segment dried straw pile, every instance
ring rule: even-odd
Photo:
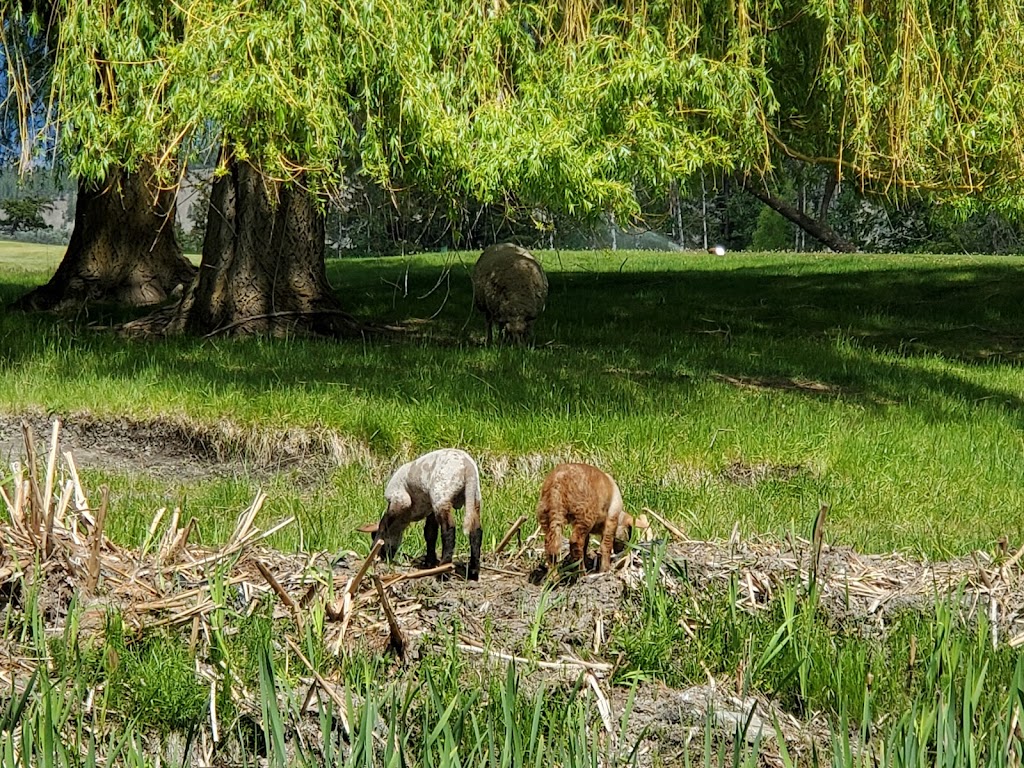
[[[327,640],[336,651],[353,641],[376,635],[401,654],[408,634],[415,636],[430,628],[431,614],[422,603],[422,593],[409,589],[409,580],[446,572],[452,566],[380,576],[373,573],[375,551],[362,561],[354,555],[332,565],[328,553],[286,555],[259,545],[264,539],[293,522],[289,517],[263,532],[253,524],[266,498],[261,492],[240,515],[234,532],[220,548],[200,547],[189,542],[197,520],[183,521],[178,510],[156,512],[142,546],[134,551],[116,545],[103,533],[108,507],[107,489],[101,489],[99,504],[91,502],[81,484],[72,454],[59,455],[60,421],[54,421],[46,462],[40,462],[30,425],[23,424],[26,462],[13,462],[13,479],[0,489],[8,514],[0,525],[0,586],[8,595],[39,579],[44,588],[39,591],[50,630],[59,633],[72,594],[79,593],[86,607],[82,630],[96,629],[107,607],[120,611],[126,627],[138,632],[159,627],[192,624],[193,638],[202,633],[215,606],[209,585],[214,572],[233,593],[235,607],[251,611],[272,590],[279,598],[280,610],[301,627],[306,613],[319,600],[331,622]],[[969,620],[983,610],[991,621],[994,643],[1024,644],[1024,586],[1020,564],[1024,549],[992,555],[982,552],[950,562],[921,562],[898,554],[868,555],[822,543],[823,509],[815,542],[792,538],[782,542],[743,540],[736,533],[725,542],[694,541],[653,510],[644,510],[664,527],[673,540],[662,563],[662,577],[670,586],[684,576],[698,583],[726,583],[736,578],[742,603],[751,610],[764,606],[783,585],[816,579],[825,605],[840,615],[883,623],[889,612],[962,594],[963,615]],[[469,627],[478,622],[481,605],[516,594],[540,593],[525,582],[531,564],[539,558],[538,531],[526,538],[512,554],[501,554],[525,522],[520,517],[488,559],[480,585],[451,584],[445,589],[467,602],[459,610]],[[647,558],[644,545],[616,562],[616,570],[627,589],[640,583]],[[604,672],[609,667],[568,657],[551,663]],[[622,587],[599,589],[594,601],[621,600]],[[568,589],[594,590],[595,576]],[[482,644],[466,637],[466,650],[479,652]]]
[[[894,612],[908,609],[929,610],[938,602],[949,602],[960,609],[960,619],[972,623],[982,611],[988,616],[994,646],[1004,641],[1015,647],[1024,644],[1024,580],[1021,565],[1024,547],[1011,553],[1001,541],[996,554],[980,551],[956,560],[932,562],[912,559],[900,553],[861,554],[848,547],[829,547],[821,537],[828,507],[821,508],[815,527],[815,541],[789,536],[784,542],[741,539],[736,529],[726,542],[695,541],[652,510],[645,510],[667,528],[674,540],[662,568],[662,577],[671,583],[682,575],[700,584],[726,584],[736,578],[739,603],[752,611],[769,604],[776,593],[787,584],[816,582],[824,608],[838,619],[874,624],[881,629]],[[627,582],[636,584],[642,576],[642,569],[630,568],[625,575]]]

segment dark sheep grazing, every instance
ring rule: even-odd
[[[474,307],[484,315],[487,325],[487,344],[493,341],[493,326],[497,325],[499,334],[514,343],[523,343],[531,335],[534,321],[544,311],[548,290],[548,280],[540,263],[526,250],[513,244],[505,243],[490,246],[484,250],[473,270]]]

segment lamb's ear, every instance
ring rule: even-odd
[[[650,524],[645,514],[635,518],[633,523],[635,528],[642,530],[650,528]]]
[[[359,527],[356,529],[360,532],[372,534],[377,532],[379,529],[379,523],[373,523],[371,524],[367,524]]]

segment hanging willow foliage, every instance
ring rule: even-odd
[[[779,34],[780,61],[802,46],[809,55],[814,98],[799,113],[813,131],[792,130],[777,135],[796,156],[836,163],[845,173],[881,189],[918,188],[967,203],[981,199],[1010,211],[1021,209],[1024,180],[1024,11],[1019,0],[894,0],[885,3],[868,0],[813,0],[797,4],[806,10],[803,20]]]
[[[1009,209],[1021,205],[1024,29],[1019,0],[800,0],[555,0],[548,2],[477,0],[60,0],[51,15],[57,29],[52,79],[62,151],[75,175],[99,179],[111,166],[150,161],[168,177],[213,142],[229,144],[276,179],[302,178],[317,190],[332,190],[354,171],[395,187],[415,185],[448,200],[511,200],[576,215],[612,209],[624,216],[636,211],[636,185],[663,185],[703,170],[769,172],[780,153],[831,165],[877,189],[917,187],[964,199],[986,199]]]

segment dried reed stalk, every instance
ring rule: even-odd
[[[96,525],[93,531],[87,568],[86,592],[95,593],[98,586],[100,573],[100,550],[104,540],[103,531],[109,499],[109,487],[104,484],[101,488],[101,503],[96,520]]]
[[[370,551],[357,572],[350,582],[346,591],[352,598],[356,595],[363,580],[368,570],[375,561],[381,550],[384,543],[382,539],[378,539],[373,545]]]
[[[563,656],[557,661],[534,660],[503,652],[488,649],[480,645],[476,645],[460,641],[456,646],[462,651],[486,656],[519,664],[534,665],[541,668],[562,671],[589,671],[595,675],[604,676],[611,672],[614,668],[612,664],[597,662],[587,662],[576,658]]]
[[[298,629],[301,633],[303,624],[301,611],[296,603],[261,561],[257,558],[253,558],[254,563],[261,574],[286,607],[292,613]]]
[[[429,569],[422,569],[406,572],[393,577],[387,580],[383,585],[387,588],[406,580],[417,579],[448,573],[454,571],[454,564],[449,562]]]
[[[504,551],[514,535],[518,532],[523,524],[527,521],[528,517],[524,515],[521,516],[515,521],[495,548],[494,554],[499,554]]]
[[[643,512],[650,515],[669,531],[669,533],[679,541],[685,543],[690,541],[689,537],[679,528],[653,510],[647,507],[643,507]]]
[[[389,648],[403,661],[405,660],[405,652],[406,644],[402,631],[380,579],[377,575],[373,574],[372,579],[390,630]]]

